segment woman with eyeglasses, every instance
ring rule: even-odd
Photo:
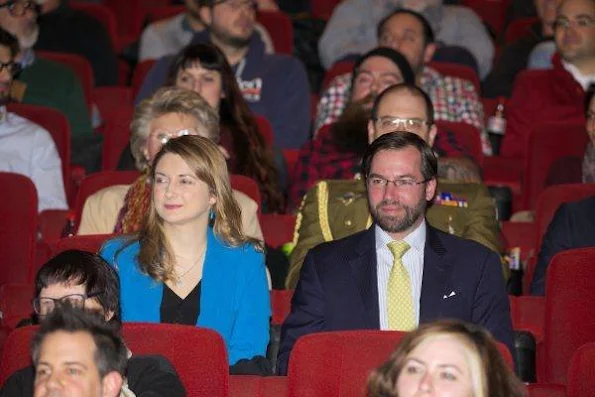
[[[216,113],[198,93],[181,88],[169,87],[158,90],[153,96],[137,105],[131,125],[131,147],[136,167],[142,173],[133,185],[117,185],[103,189],[89,197],[85,202],[78,234],[99,234],[122,233],[126,234],[138,232],[149,207],[151,187],[149,175],[154,158],[164,144],[171,139],[186,135],[198,135],[208,138],[214,142],[219,142],[219,119]],[[262,233],[256,214],[258,204],[240,192],[232,191],[242,210],[242,232],[249,236],[261,239]]]
[[[212,328],[221,335],[226,344],[232,374],[240,367],[242,373],[267,373],[271,370],[265,357],[269,336],[270,304],[262,241],[246,236],[241,229],[241,211],[232,193],[225,158],[217,146],[210,139],[200,136],[184,136],[166,141],[153,159],[148,183],[150,187],[149,202],[143,224],[137,234],[115,238],[106,242],[99,254],[118,270],[121,285],[122,321],[174,323]]]

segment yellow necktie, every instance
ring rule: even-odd
[[[416,328],[416,324],[413,301],[411,294],[411,284],[409,275],[402,262],[402,257],[410,247],[406,242],[402,241],[393,241],[388,244],[388,248],[392,253],[394,257],[394,261],[389,278],[387,296],[387,303],[388,325],[390,330],[409,331]]]

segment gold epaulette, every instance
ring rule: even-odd
[[[328,200],[329,202],[328,186],[326,181],[318,182],[317,189],[318,208],[319,218],[319,222],[324,241],[333,241],[332,233],[330,227],[328,215]]]

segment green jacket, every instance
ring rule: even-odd
[[[82,87],[76,75],[70,69],[60,64],[37,56],[32,64],[24,68],[17,79],[26,84],[26,89],[21,103],[44,106],[58,110],[66,116],[70,124],[71,134],[73,138],[93,136],[93,131],[89,114]]]
[[[317,183],[305,196],[298,213],[294,238],[294,247],[290,257],[290,265],[286,283],[287,288],[292,289],[296,286],[304,259],[309,250],[321,243],[343,238],[368,228],[372,223],[368,208],[367,196],[364,182],[360,180],[329,180]],[[499,227],[496,217],[496,211],[493,199],[484,185],[469,183],[456,183],[439,181],[437,196],[442,192],[449,192],[453,197],[466,200],[467,207],[451,206],[435,202],[426,212],[426,219],[429,224],[445,232],[476,241],[498,253],[502,250]],[[507,280],[509,274],[508,265],[503,263],[503,272]]]

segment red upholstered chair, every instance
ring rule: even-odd
[[[274,133],[271,125],[267,118],[263,116],[259,115],[254,115],[254,119],[257,125],[259,133],[263,136],[266,146],[272,147],[274,143]]]
[[[538,345],[536,365],[538,382],[566,384],[569,365],[573,353],[583,344],[595,341],[595,317],[592,312],[595,305],[595,277],[593,277],[593,263],[595,263],[595,248],[586,248],[564,251],[554,256],[549,265],[546,276],[544,337],[542,343]]]
[[[484,158],[479,130],[475,127],[469,124],[461,122],[453,122],[438,120],[436,120],[436,124],[439,130],[452,132],[456,137],[459,143],[466,148],[469,153],[475,160],[480,167],[483,165]]]
[[[107,171],[112,171],[116,170],[122,153],[130,142],[130,124],[132,120],[134,111],[134,107],[130,105],[121,107],[115,110],[110,120],[107,120],[103,132],[104,140],[102,150],[102,170]]]
[[[511,43],[523,37],[531,35],[530,27],[539,21],[538,17],[526,17],[512,20],[506,28],[504,35],[504,43],[506,44]]]
[[[80,174],[84,177],[84,169],[77,167],[71,171],[70,159],[71,157],[71,133],[68,120],[64,114],[57,110],[41,106],[22,104],[9,104],[8,110],[39,125],[48,131],[52,137],[61,160],[61,165],[65,190],[69,203],[72,205],[76,189],[76,184]]]
[[[472,82],[474,85],[478,96],[480,92],[480,83],[477,74],[471,67],[459,64],[447,62],[439,62],[431,61],[426,65],[435,69],[442,74],[453,77],[457,77]]]
[[[93,71],[90,62],[82,56],[76,54],[56,52],[36,51],[36,54],[40,57],[65,65],[73,71],[79,79],[84,92],[85,98],[89,111],[92,112],[92,91],[94,87],[94,82]]]
[[[82,182],[78,192],[74,207],[76,216],[75,221],[76,226],[80,224],[84,204],[88,197],[100,190],[107,187],[117,185],[131,185],[140,176],[140,172],[136,171],[104,171],[100,172],[94,173],[86,177]]]
[[[278,11],[259,11],[256,16],[257,20],[267,31],[271,37],[276,53],[281,53],[291,55],[293,55],[293,27],[290,18],[285,13]]]
[[[524,209],[534,209],[539,195],[543,191],[548,174],[555,161],[564,157],[577,157],[582,159],[588,139],[585,129],[584,121],[576,120],[577,121],[567,120],[563,122],[550,122],[536,125],[530,135],[527,156],[525,160],[523,179],[522,193],[524,200]]]
[[[230,174],[231,187],[235,190],[239,191],[245,194],[253,200],[258,204],[258,213],[260,216],[261,210],[261,197],[258,185],[255,180],[247,176],[234,174]]]
[[[326,20],[330,19],[331,16],[334,9],[342,0],[310,0],[310,5],[312,16],[315,18]]]
[[[567,397],[582,397],[595,395],[595,343],[587,343],[578,348],[575,352],[571,360],[568,374],[567,393]]]
[[[93,253],[97,253],[105,241],[116,235],[113,234],[99,234],[97,235],[84,235],[80,236],[76,235],[71,237],[59,239],[51,245],[52,254],[56,255],[64,251],[73,249],[85,251]]]
[[[292,290],[271,290],[271,295],[272,315],[271,324],[282,324],[291,311],[291,302],[294,291]]]
[[[36,188],[30,179],[20,174],[0,172],[0,185],[4,191],[0,196],[0,241],[4,242],[0,246],[0,285],[8,282],[23,283],[27,282],[31,279],[34,260],[37,235],[37,220],[38,202]]]
[[[120,48],[118,46],[119,41],[118,34],[117,21],[113,11],[110,8],[103,4],[95,3],[71,1],[69,5],[72,9],[78,10],[91,16],[98,20],[104,27],[110,38],[113,47],[116,52],[120,52]]]
[[[123,329],[123,335],[129,349],[135,354],[159,354],[164,356],[173,364],[183,383],[189,396],[200,397],[227,397],[229,393],[229,372],[226,348],[223,340],[217,332],[209,329],[175,324],[159,324],[125,323]]]
[[[523,289],[528,293],[535,269],[536,261],[544,236],[551,221],[555,213],[561,204],[582,199],[595,194],[595,184],[566,184],[551,186],[542,191],[537,201],[535,216],[535,232],[533,236],[536,248],[534,257],[527,262],[527,267],[525,273]]]
[[[34,285],[29,283],[7,283],[0,286],[0,323],[9,329],[13,330],[20,320],[30,317],[33,311],[32,309],[31,302],[34,296]]]
[[[290,178],[293,175],[295,166],[298,160],[299,154],[299,149],[282,149],[282,151],[287,167],[287,174]]]
[[[545,318],[545,298],[540,296],[522,296],[518,297],[509,295],[512,324],[514,330],[519,331],[521,330],[530,332],[535,337],[536,341],[541,341],[543,337],[543,330]]]
[[[549,384],[544,384],[537,383],[533,384],[527,384],[528,397],[567,397],[566,393],[566,389],[563,385]]]
[[[319,396],[326,396],[359,397],[364,395],[366,380],[370,372],[388,359],[389,355],[397,347],[405,333],[394,331],[378,331],[366,330],[359,331],[323,332],[307,335],[298,339],[291,354],[288,372],[289,383],[288,392],[288,397]],[[498,343],[498,347],[508,365],[512,368],[513,364],[508,348],[502,344]]]
[[[183,5],[160,5],[162,6],[150,7],[143,6],[140,10],[136,17],[137,19],[136,23],[142,27],[154,22],[172,17],[185,12],[187,8]]]
[[[334,78],[340,75],[353,72],[354,64],[355,62],[351,60],[346,60],[344,61],[339,61],[332,65],[332,67],[325,72],[324,76],[321,90],[324,91],[330,84]]]
[[[230,378],[230,395],[234,397],[279,397],[287,395],[287,377],[283,376],[269,376],[265,377],[261,376],[243,375],[232,375]]]
[[[125,108],[132,108],[133,104],[132,89],[129,87],[112,86],[108,87],[96,87],[93,91],[93,101],[98,109],[103,122],[103,126],[110,122],[116,121],[119,116],[120,109]]]
[[[5,382],[14,372],[31,364],[30,347],[30,342],[38,327],[36,326],[28,326],[24,327],[18,328],[11,332],[6,339],[2,350],[2,354],[0,362],[0,385],[3,385]]]
[[[265,242],[271,247],[278,248],[284,244],[293,241],[294,229],[295,231],[296,216],[289,214],[261,214],[259,220],[264,237]]]

